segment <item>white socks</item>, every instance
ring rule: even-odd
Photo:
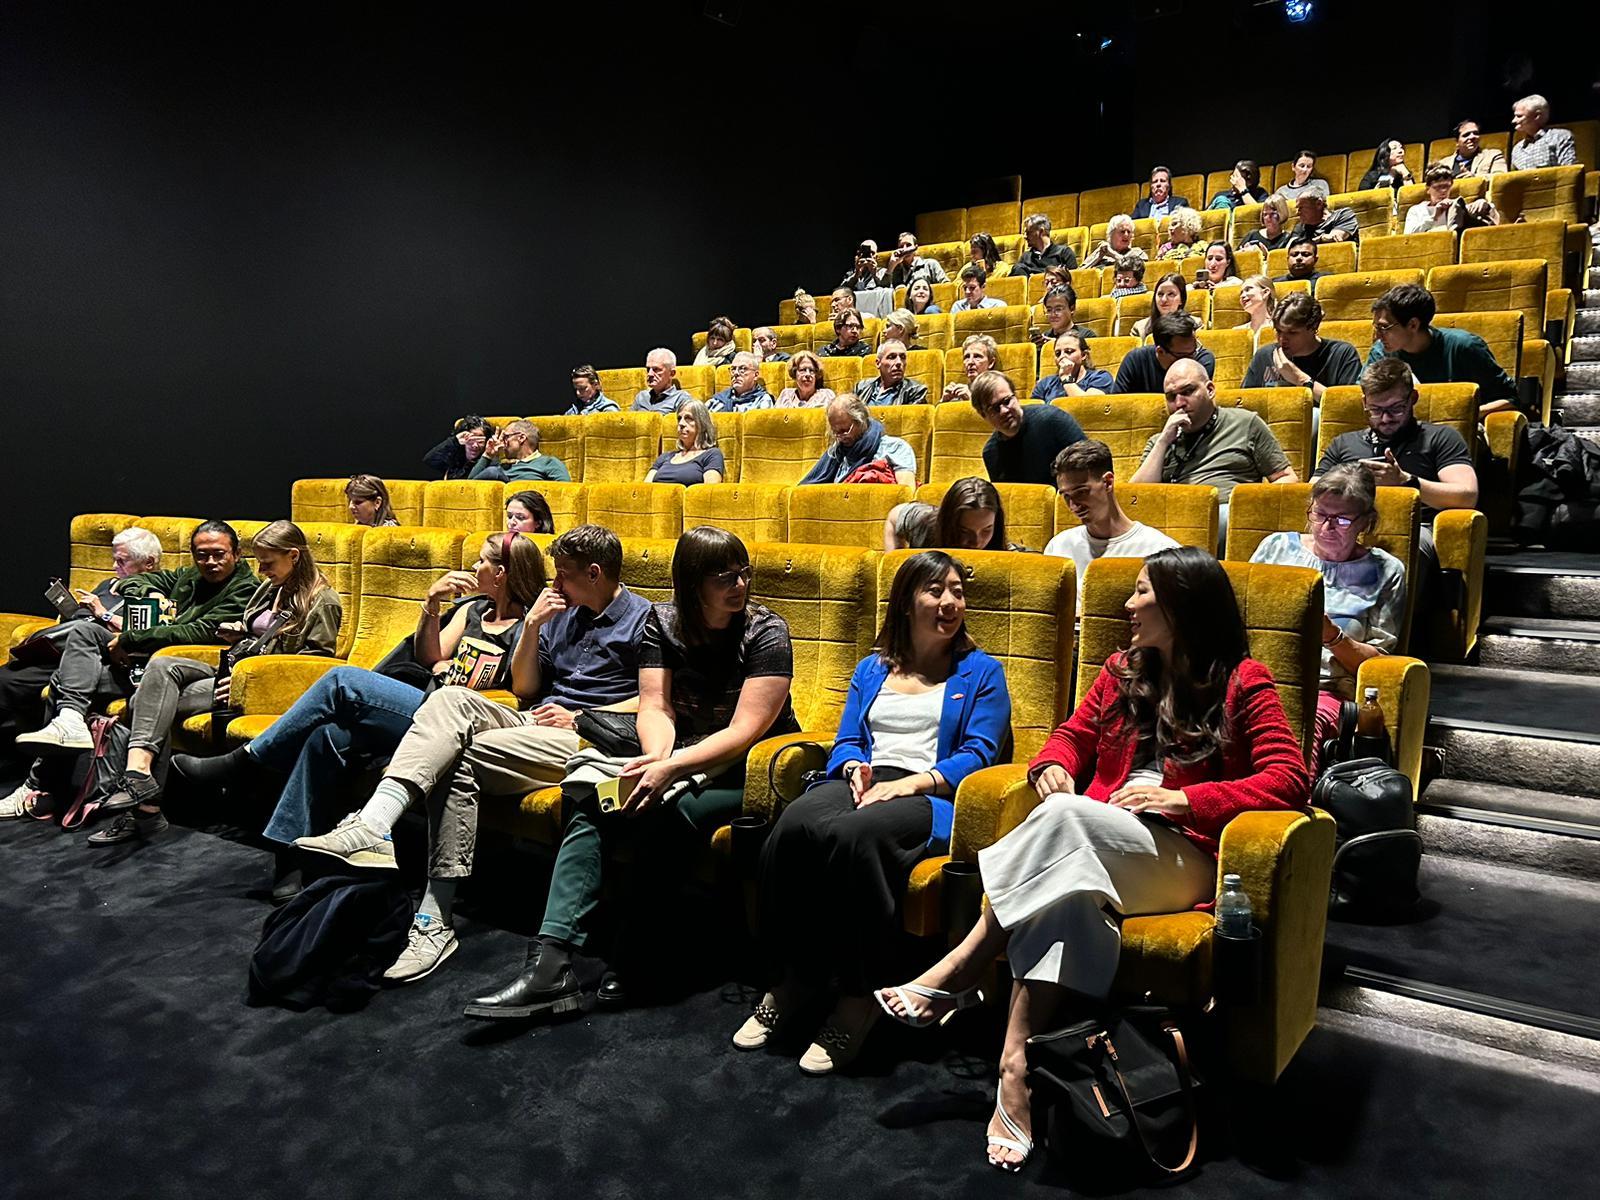
[[[450,925],[453,900],[458,880],[454,879],[429,879],[417,915],[433,920],[438,919],[442,924]]]
[[[412,794],[403,783],[396,779],[385,777],[378,785],[373,794],[360,811],[360,820],[377,833],[386,836],[392,833],[393,827],[412,802]]]

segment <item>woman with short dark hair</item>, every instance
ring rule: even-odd
[[[738,350],[735,340],[735,326],[730,318],[720,316],[712,318],[708,324],[706,341],[694,358],[693,365],[729,366],[734,355]]]
[[[505,502],[506,528],[508,532],[523,533],[555,534],[553,516],[549,504],[538,491],[524,490],[510,495]]]
[[[1017,828],[978,854],[987,908],[959,946],[913,983],[878,991],[887,1013],[914,1027],[931,1024],[960,1007],[1002,952],[1014,977],[995,1116],[988,1127],[989,1162],[1006,1171],[1018,1171],[1033,1149],[1025,1048],[1028,1037],[1049,1027],[1057,1006],[1068,993],[1102,1002],[1110,991],[1122,948],[1118,916],[1187,911],[1215,895],[1218,842],[1228,822],[1241,811],[1295,808],[1307,804],[1310,780],[1299,743],[1289,727],[1270,670],[1249,656],[1248,637],[1229,578],[1219,562],[1203,550],[1178,546],[1149,555],[1127,602],[1131,649],[1109,657],[1088,694],[1030,764],[1027,777],[1042,801]]]
[[[807,1004],[809,995],[837,980],[838,1004],[799,1063],[807,1074],[826,1074],[852,1062],[880,1013],[871,991],[889,968],[900,922],[900,900],[914,865],[930,853],[940,853],[950,840],[955,790],[967,775],[1005,759],[1010,746],[1010,700],[1001,664],[976,646],[965,629],[964,565],[943,551],[923,551],[904,560],[895,575],[874,653],[857,664],[824,779],[785,807],[762,850],[760,880],[763,937],[782,978],[732,1038],[738,1049],[762,1049],[775,1029]]]

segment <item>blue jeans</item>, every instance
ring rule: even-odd
[[[284,843],[330,829],[344,812],[338,812],[340,785],[350,768],[393,755],[424,699],[422,690],[361,668],[339,667],[322,676],[288,711],[248,745],[248,753],[263,765],[287,775],[283,791],[264,833],[269,838]]]

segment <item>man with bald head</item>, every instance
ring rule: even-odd
[[[645,366],[647,388],[637,393],[631,406],[631,411],[647,411],[675,413],[682,402],[693,398],[691,394],[678,386],[676,380],[677,359],[670,349],[656,348],[647,354]]]

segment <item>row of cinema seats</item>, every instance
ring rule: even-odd
[[[1013,763],[976,774],[960,787],[950,854],[918,865],[905,902],[905,926],[916,936],[943,935],[942,866],[951,858],[967,862],[1020,821],[1033,803],[1020,767],[1088,687],[1105,656],[1128,641],[1123,605],[1139,567],[1137,560],[1101,560],[1088,570],[1080,615],[1073,562],[1031,554],[975,552],[962,555],[971,572],[966,588],[969,630],[1005,666],[1013,698]],[[788,621],[795,650],[794,705],[805,736],[764,742],[752,752],[745,802],[746,815],[770,815],[778,804],[772,785],[814,765],[808,752],[777,754],[790,740],[830,741],[842,710],[853,664],[869,650],[894,573],[906,555],[851,547],[752,541],[753,599],[774,609]],[[1331,823],[1323,814],[1256,813],[1234,822],[1224,836],[1219,870],[1243,875],[1266,939],[1266,989],[1261,1003],[1229,1043],[1236,1065],[1250,1077],[1269,1081],[1286,1063],[1313,1023],[1328,864],[1332,851]],[[414,627],[418,603],[432,578],[472,561],[486,533],[459,529],[310,524],[305,531],[346,604],[344,661],[369,668]],[[1228,563],[1255,655],[1273,669],[1293,729],[1307,743],[1315,706],[1323,584],[1318,573],[1300,568]],[[1171,1003],[1196,1003],[1210,993],[1212,917],[1188,912],[1128,920],[1118,989],[1131,996],[1154,990]],[[262,733],[335,660],[273,655],[244,662],[234,675],[233,700],[243,711],[225,731],[234,745]],[[1415,782],[1428,701],[1428,671],[1421,661],[1397,655],[1366,663],[1359,683],[1376,687],[1401,760]],[[178,553],[198,520],[97,514],[73,523],[73,583],[83,584],[109,571],[111,536],[135,521],[159,534],[167,550]],[[559,836],[559,791],[545,788],[510,804],[486,804],[483,818],[494,828],[549,844]],[[669,597],[672,539],[624,538],[624,581],[650,600]],[[1395,500],[1411,507],[1396,521],[1415,538],[1414,497],[1385,497],[1385,544],[1407,553],[1388,533]],[[731,828],[723,828],[706,848],[706,867],[717,868],[732,850]],[[205,752],[210,717],[189,719],[179,740]]]

